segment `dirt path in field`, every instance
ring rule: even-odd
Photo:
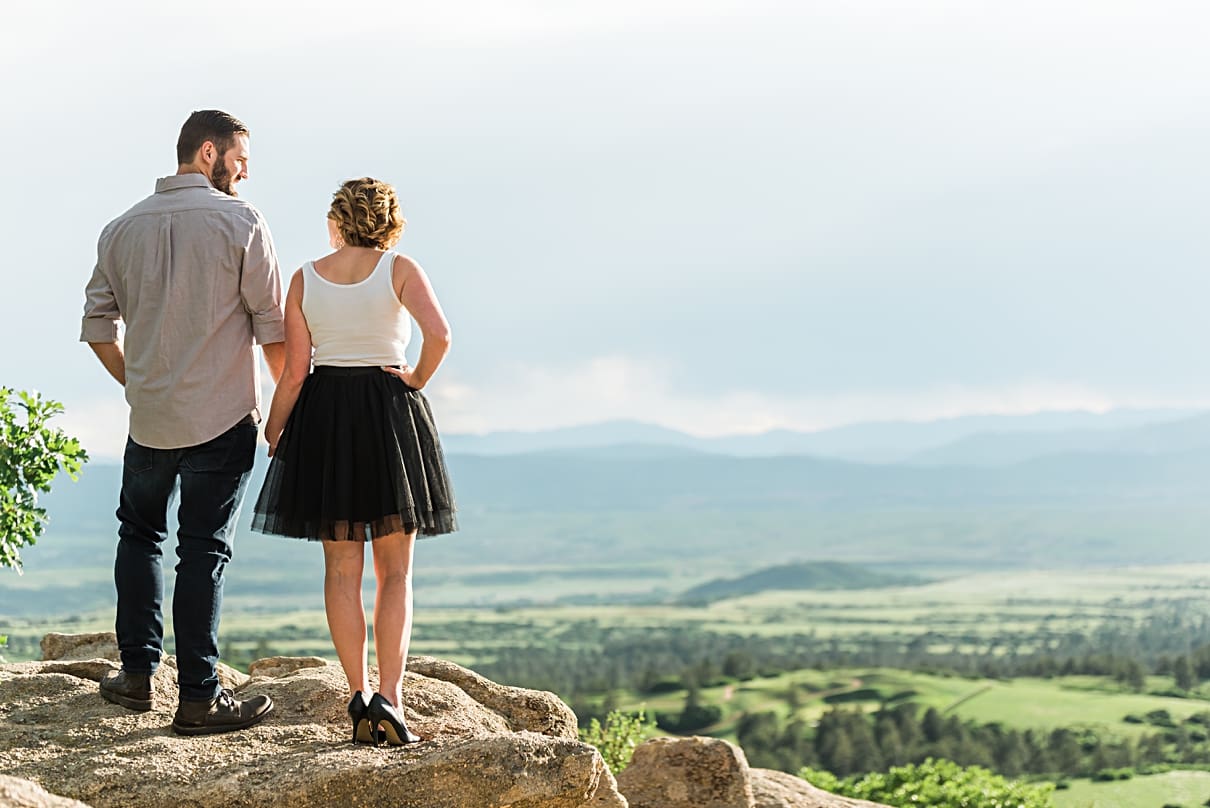
[[[820,699],[850,690],[862,687],[863,681],[859,678],[852,678],[848,684],[837,687],[808,694],[810,699]]]
[[[981,686],[973,691],[962,696],[945,707],[941,712],[943,714],[949,713],[964,703],[992,689],[993,685],[989,683]]]

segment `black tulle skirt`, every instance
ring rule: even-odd
[[[364,541],[402,531],[432,536],[456,531],[455,504],[449,476],[429,404],[424,395],[378,367],[318,367],[308,376],[286,424],[254,508],[252,528],[260,532],[313,540]]]

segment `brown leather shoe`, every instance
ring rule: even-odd
[[[248,728],[260,722],[274,708],[270,696],[262,695],[254,696],[242,701],[235,699],[232,690],[223,689],[214,700],[197,702],[180,701],[171,727],[177,734],[193,736],[235,731]]]
[[[115,674],[105,677],[99,683],[100,695],[108,701],[136,711],[150,711],[152,707],[152,687],[150,674],[142,673],[130,673],[124,670],[120,670]]]

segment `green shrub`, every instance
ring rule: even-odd
[[[38,507],[38,494],[48,492],[53,479],[62,469],[75,481],[87,455],[77,440],[68,436],[60,429],[48,426],[47,421],[64,411],[61,403],[42,398],[40,394],[0,387],[0,567],[11,567],[21,572],[20,548],[34,544],[43,531],[48,518],[45,509]]]
[[[803,767],[798,773],[799,777],[806,780],[817,788],[834,793],[841,793],[841,789],[843,788],[842,781],[830,772],[822,770],[813,769],[809,767]]]
[[[1144,717],[1148,723],[1157,726],[1172,728],[1176,726],[1176,723],[1169,712],[1163,709],[1158,709],[1146,713]]]
[[[628,713],[618,710],[612,710],[606,717],[604,727],[596,718],[592,719],[588,727],[580,730],[579,734],[582,741],[596,747],[615,776],[629,764],[635,748],[645,739],[650,727],[645,711],[641,710],[635,713]]]
[[[660,694],[680,691],[685,689],[684,682],[679,678],[665,678],[655,681],[645,688],[644,692],[651,694]]]
[[[1210,727],[1210,711],[1199,711],[1185,719],[1186,723],[1198,724],[1204,726]]]
[[[705,728],[717,723],[722,719],[723,711],[721,707],[715,705],[689,704],[678,714],[656,712],[656,722],[658,727],[668,732],[681,734],[694,732]]]
[[[1118,780],[1126,780],[1130,779],[1135,775],[1135,771],[1131,768],[1127,767],[1125,768],[1110,768],[1100,769],[1092,775],[1092,780],[1098,782],[1106,782]]]
[[[872,773],[839,780],[824,773],[805,769],[800,774],[813,783],[841,795],[878,802],[899,808],[973,808],[1052,808],[1051,794],[1054,787],[1050,784],[1028,784],[1010,781],[979,766],[962,767],[952,761],[930,758],[921,764],[895,767],[884,773]]]
[[[876,688],[866,687],[846,691],[829,695],[824,697],[823,701],[828,704],[836,704],[854,702],[868,701],[881,702],[884,698],[882,691]]]

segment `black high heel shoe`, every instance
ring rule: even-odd
[[[370,702],[367,711],[367,716],[370,726],[377,730],[382,725],[380,732],[384,735],[388,745],[397,746],[418,742],[422,738],[409,731],[401,715],[391,703],[384,698],[381,694],[375,693]]]
[[[348,706],[348,713],[352,722],[352,742],[376,745],[382,740],[381,733],[375,731],[367,715],[369,706],[362,692],[358,690],[354,694]]]

